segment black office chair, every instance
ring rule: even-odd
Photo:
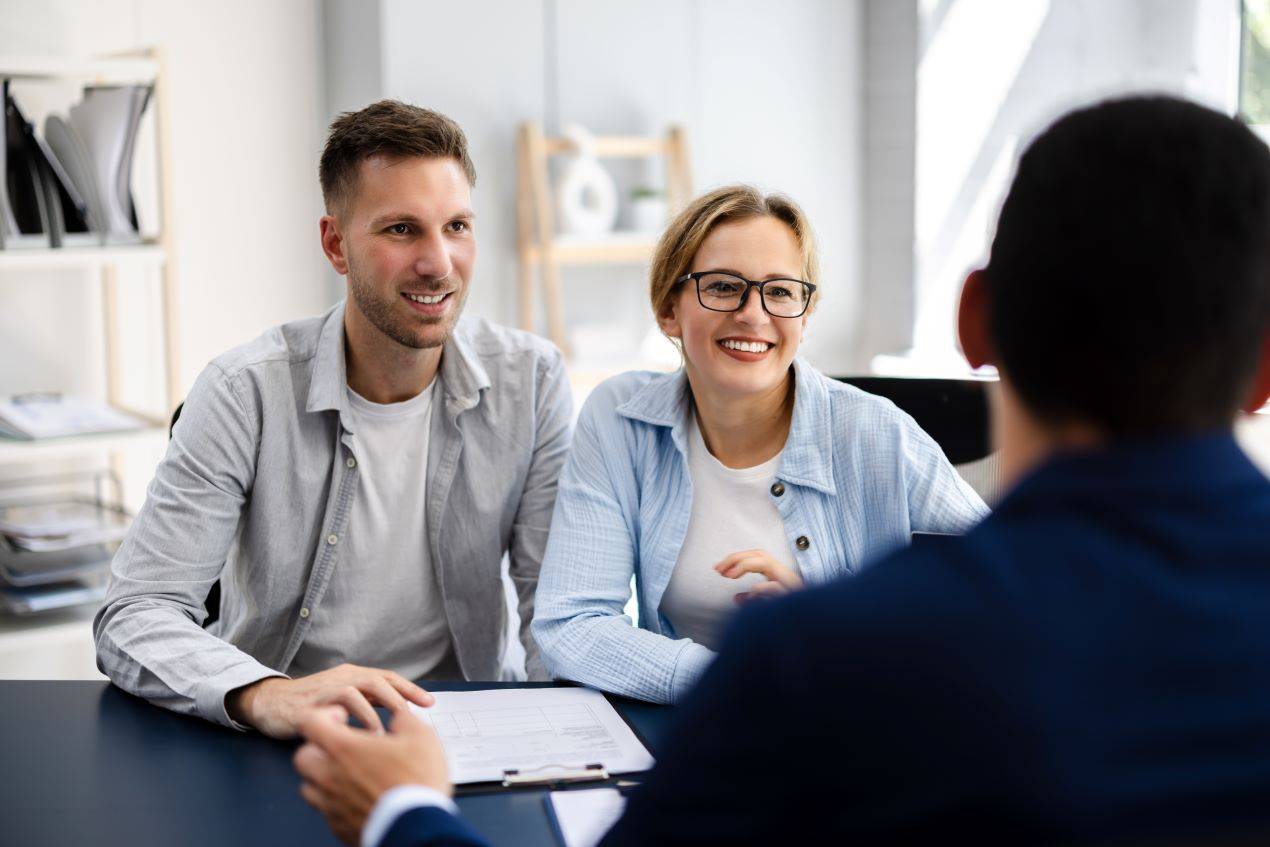
[[[918,425],[934,439],[953,465],[967,464],[987,457],[991,452],[987,390],[989,382],[981,380],[862,376],[858,377],[837,377],[838,380],[887,399],[914,418]]]
[[[205,629],[215,622],[219,617],[221,591],[219,578],[211,586],[205,601],[205,608],[208,613],[203,625]],[[179,403],[174,411],[170,421],[169,430],[169,438],[171,438],[173,429],[180,416],[183,409],[183,403]]]
[[[998,495],[998,470],[995,460],[983,461],[992,455],[989,427],[988,392],[991,382],[985,380],[859,376],[855,377],[837,377],[840,381],[889,400],[912,417],[916,422],[942,449],[949,461],[990,505]]]

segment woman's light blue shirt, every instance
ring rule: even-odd
[[[686,535],[693,493],[687,460],[687,430],[692,404],[685,372],[670,373],[630,372],[608,379],[593,391],[580,413],[569,458],[560,479],[554,514],[538,585],[532,630],[551,675],[653,702],[678,702],[699,678],[715,655],[709,648],[677,635],[659,608]],[[795,359],[795,409],[776,477],[785,490],[773,485],[772,495],[803,577],[811,585],[853,573],[890,550],[908,543],[912,531],[963,532],[988,513],[985,504],[954,470],[933,440],[892,403],[824,376],[801,359]],[[640,605],[638,629],[624,613],[633,576]]]

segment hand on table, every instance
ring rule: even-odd
[[[356,845],[368,816],[383,793],[399,785],[425,785],[448,796],[452,793],[443,748],[435,732],[412,713],[404,703],[394,711],[389,734],[376,733],[348,726],[336,709],[313,709],[300,723],[300,732],[307,741],[296,753],[292,761],[303,780],[299,791],[304,799],[321,813],[337,836],[347,844]]]
[[[778,561],[765,551],[756,549],[736,552],[728,556],[714,566],[714,569],[724,577],[736,579],[747,573],[758,573],[765,577],[767,581],[753,585],[745,592],[738,593],[734,599],[738,604],[762,597],[778,596],[803,587],[803,580],[797,572]]]
[[[425,707],[435,702],[431,694],[392,671],[345,664],[328,670],[295,679],[267,678],[231,691],[226,698],[226,709],[232,719],[254,727],[262,733],[277,738],[292,738],[297,735],[301,718],[314,707],[339,706],[346,715],[352,715],[368,729],[382,733],[383,726],[372,704],[398,711],[404,708],[407,700]]]

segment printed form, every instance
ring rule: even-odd
[[[503,780],[505,770],[514,769],[523,773],[546,768],[581,768],[591,764],[602,764],[611,774],[650,770],[655,760],[601,693],[585,688],[561,687],[555,688],[499,689],[475,691],[433,692],[437,702],[431,708],[412,707],[417,715],[434,727],[444,747],[453,784]]]

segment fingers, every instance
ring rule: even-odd
[[[729,564],[720,563],[716,568],[722,576],[735,579],[747,573],[757,573],[772,581],[778,582],[790,589],[800,588],[802,584],[801,576],[793,570],[777,561],[768,554],[758,551],[758,555],[744,557],[734,560]]]
[[[752,585],[748,591],[735,594],[733,599],[736,604],[741,605],[757,600],[779,596],[789,593],[789,589],[781,583],[773,581],[768,581]]]
[[[738,562],[742,560],[766,555],[765,551],[757,549],[753,549],[734,552],[717,563],[713,566],[716,571],[722,573]]]
[[[406,701],[398,691],[384,677],[376,676],[363,681],[357,686],[362,693],[373,702],[395,711],[405,706]]]
[[[305,781],[317,785],[325,785],[329,780],[331,765],[330,759],[322,748],[314,743],[306,743],[299,748],[293,756],[293,764],[296,770]]]
[[[346,709],[341,705],[332,703],[320,706],[315,706],[302,716],[300,723],[310,719],[325,720],[330,723],[340,726],[347,725],[349,715]]]
[[[751,586],[747,593],[754,598],[771,597],[783,595],[789,593],[789,588],[780,582],[768,581]]]
[[[350,685],[334,690],[325,702],[338,704],[342,706],[367,729],[377,733],[382,733],[384,729],[379,717],[365,695],[356,687]]]
[[[422,707],[429,707],[435,704],[435,697],[428,691],[394,672],[389,671],[384,673],[384,678],[406,699]]]
[[[723,576],[732,579],[738,578],[746,573],[758,573],[768,577],[772,562],[762,557],[747,557],[733,561],[725,567],[716,566],[716,570]]]
[[[313,784],[306,782],[302,782],[299,791],[304,800],[313,807],[324,814],[329,805],[325,794]]]
[[[324,748],[329,749],[340,741],[345,733],[353,731],[347,724],[348,713],[344,706],[337,704],[329,704],[308,710],[302,715],[297,727],[299,733],[308,741]]]
[[[756,573],[772,580],[778,580],[786,574],[791,573],[788,569],[766,556],[744,558],[735,562],[720,572],[725,577],[735,579],[747,573]]]
[[[411,711],[408,707],[404,707],[394,712],[390,728],[390,732],[394,734],[417,735],[429,729],[428,725]]]

